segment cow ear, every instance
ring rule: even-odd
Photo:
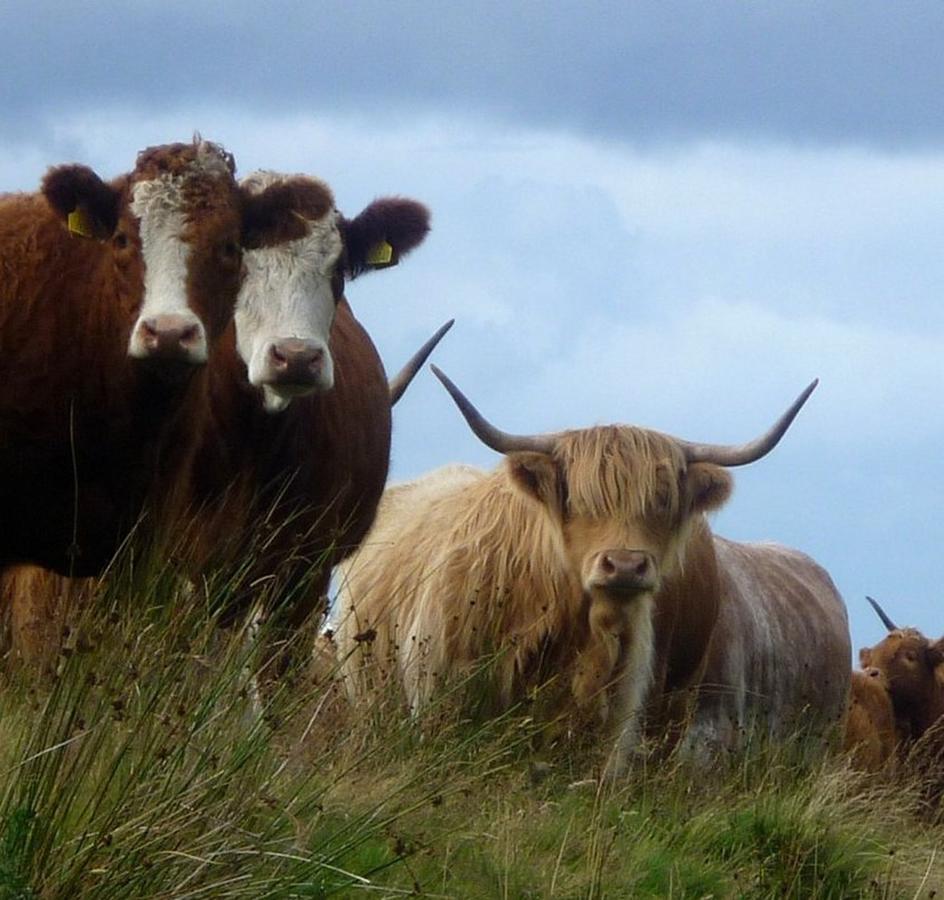
[[[928,650],[928,658],[931,667],[934,668],[944,663],[944,638],[941,638],[936,641],[930,643]]]
[[[859,658],[860,668],[865,669],[869,668],[871,665],[872,652],[871,648],[861,648],[859,651]]]
[[[517,488],[533,499],[558,512],[560,494],[557,469],[552,459],[546,454],[535,452],[515,452],[506,456],[506,464],[513,483]]]
[[[121,199],[121,191],[104,181],[90,168],[80,165],[66,165],[51,168],[43,178],[41,190],[50,206],[65,223],[71,233],[100,240],[106,240],[114,233],[118,222]]]
[[[342,225],[346,251],[346,266],[345,275],[349,278],[354,278],[366,271],[388,268],[397,264],[401,257],[422,243],[430,227],[430,212],[424,205],[412,200],[400,198],[382,198],[374,201],[353,220],[343,220]]]
[[[687,482],[690,495],[690,508],[693,513],[707,512],[717,509],[727,501],[733,491],[733,479],[725,468],[711,463],[695,463],[688,467],[688,477]]]

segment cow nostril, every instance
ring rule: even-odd
[[[634,568],[634,573],[638,576],[643,576],[647,574],[649,567],[649,558],[643,555]]]
[[[158,338],[158,333],[157,322],[153,319],[147,319],[142,321],[141,325],[141,329],[145,337],[150,338]]]
[[[616,571],[616,566],[609,554],[602,554],[600,561],[600,567],[603,573],[607,575],[613,575]]]
[[[312,371],[318,371],[322,366],[324,359],[324,350],[320,348],[312,351],[309,361],[309,366]]]
[[[287,358],[283,352],[275,345],[271,345],[269,353],[273,362],[280,367],[284,367],[287,363]]]
[[[179,338],[179,343],[183,346],[192,346],[200,342],[200,329],[197,324],[193,324],[184,328]]]

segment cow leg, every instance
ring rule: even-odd
[[[35,566],[14,566],[4,572],[0,584],[0,600],[9,629],[9,641],[12,654],[37,674],[54,671],[57,658],[64,649],[71,651],[76,643],[75,623],[68,629],[67,624],[70,618],[75,618],[82,598],[90,583],[84,579],[68,579]]]
[[[275,597],[257,598],[249,610],[246,638],[257,651],[254,655],[258,662],[250,676],[250,693],[255,712],[262,716],[278,685],[285,683],[308,671],[312,646],[320,629],[327,606],[327,592],[330,576],[330,572],[297,572],[297,577],[280,578],[282,590],[277,589]]]

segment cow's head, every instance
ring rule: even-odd
[[[231,317],[241,276],[241,210],[232,157],[215,144],[197,138],[192,143],[157,146],[140,152],[134,171],[110,184],[102,181],[91,169],[77,164],[52,168],[43,181],[43,193],[74,234],[103,242],[114,257],[118,296],[130,326],[127,351],[132,358],[152,361],[163,371],[185,371],[206,361],[209,343],[222,332]]]
[[[853,677],[857,679],[859,689],[867,692],[876,697],[887,696],[890,703],[891,697],[888,679],[884,671],[876,666],[864,665],[860,671],[853,671]],[[859,653],[861,659],[862,651]]]
[[[536,436],[507,435],[488,423],[441,371],[433,367],[478,437],[494,450],[506,454],[507,472],[513,487],[541,505],[559,527],[568,564],[586,595],[624,602],[657,592],[662,579],[678,562],[693,517],[720,507],[731,493],[732,480],[725,467],[750,463],[772,451],[813,389],[815,381],[764,436],[741,447],[694,444],[651,431],[625,426],[608,426]]]
[[[235,313],[238,352],[247,367],[250,384],[262,389],[265,408],[272,413],[285,409],[294,397],[332,388],[335,373],[328,340],[337,304],[343,295],[344,280],[362,272],[395,264],[399,258],[420,243],[429,229],[429,212],[414,200],[388,199],[375,201],[353,220],[347,221],[336,211],[332,193],[325,184],[309,176],[258,172],[241,181],[244,209],[243,239],[246,271]]]
[[[943,688],[940,681],[941,668],[944,663],[944,638],[932,642],[915,628],[898,628],[884,612],[877,602],[869,597],[869,601],[888,629],[888,635],[874,647],[859,649],[860,666],[864,669],[873,668],[883,673],[897,711],[909,714],[921,711]]]

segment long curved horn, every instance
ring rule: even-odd
[[[454,323],[455,319],[450,319],[436,331],[434,335],[423,344],[404,366],[395,377],[389,381],[390,406],[394,406],[400,399],[421,367],[446,333],[450,330]]]
[[[431,364],[431,369],[450,394],[472,430],[480,440],[492,449],[500,453],[507,453],[519,451],[530,451],[551,454],[555,446],[558,437],[554,434],[536,435],[514,435],[501,431],[487,421],[455,385],[435,364]]]
[[[897,626],[895,624],[887,615],[875,599],[866,595],[866,599],[873,608],[889,632],[897,630]]]
[[[748,443],[741,445],[696,444],[681,440],[676,441],[683,451],[688,462],[709,462],[728,467],[749,464],[768,454],[778,443],[792,423],[798,413],[818,384],[818,379],[815,379],[800,395],[789,408],[764,435]]]

